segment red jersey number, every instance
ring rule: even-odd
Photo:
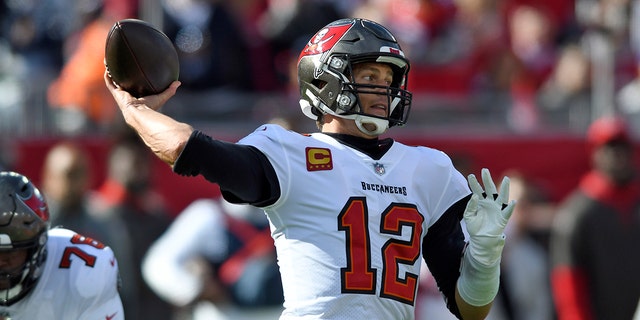
[[[380,248],[383,259],[382,282],[380,297],[392,299],[408,304],[414,305],[418,279],[418,274],[406,273],[401,279],[399,264],[413,265],[420,256],[421,238],[423,232],[422,223],[424,219],[415,206],[406,204],[391,203],[381,215],[380,233],[401,236],[405,225],[411,229],[411,236],[409,240],[390,239]],[[371,267],[371,245],[368,224],[368,210],[365,197],[352,197],[347,203],[338,217],[338,229],[345,232],[346,238],[346,248],[347,266],[341,269],[341,279],[342,293],[376,294],[377,270]]]
[[[73,255],[79,258],[84,261],[85,265],[90,267],[94,267],[96,262],[96,256],[90,254],[83,250],[79,247],[75,246],[69,246],[64,249],[61,260],[59,264],[59,268],[70,268],[71,264],[71,256]],[[75,234],[70,241],[73,244],[83,244],[88,245],[94,247],[98,249],[102,249],[106,246],[100,242],[88,237],[83,236],[78,234]]]

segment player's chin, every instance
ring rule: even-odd
[[[19,282],[19,281],[21,277],[21,272],[16,270],[11,271],[13,272],[0,272],[0,290],[5,290],[12,287]]]
[[[6,290],[10,288],[11,288],[11,282],[10,280],[6,278],[2,278],[1,280],[0,278],[0,290]]]

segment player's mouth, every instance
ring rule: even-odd
[[[383,104],[377,104],[373,105],[368,108],[368,112],[369,114],[381,117],[386,117],[387,115],[387,106]]]

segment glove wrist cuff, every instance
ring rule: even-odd
[[[479,263],[485,266],[491,266],[500,261],[506,238],[504,234],[499,236],[474,236],[470,237],[468,246],[465,252],[465,256],[469,256]]]
[[[462,259],[460,274],[457,284],[458,291],[462,299],[471,305],[476,306],[483,306],[492,302],[497,294],[499,285],[500,267],[500,254],[492,264],[486,264],[478,261],[470,251],[468,246]]]

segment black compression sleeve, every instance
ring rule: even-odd
[[[178,174],[188,176],[201,175],[210,182],[217,183],[227,196],[234,202],[244,202],[260,206],[264,206],[275,202],[280,195],[280,191],[276,173],[266,156],[255,147],[216,140],[205,134],[196,130],[191,135],[185,147],[173,167],[173,171]]]
[[[455,300],[455,289],[460,272],[459,271],[465,243],[464,236],[460,222],[467,204],[470,198],[470,195],[460,200],[450,207],[428,231],[423,243],[423,255],[429,269],[437,283],[439,289],[445,296],[447,307],[456,317],[461,318]]]

